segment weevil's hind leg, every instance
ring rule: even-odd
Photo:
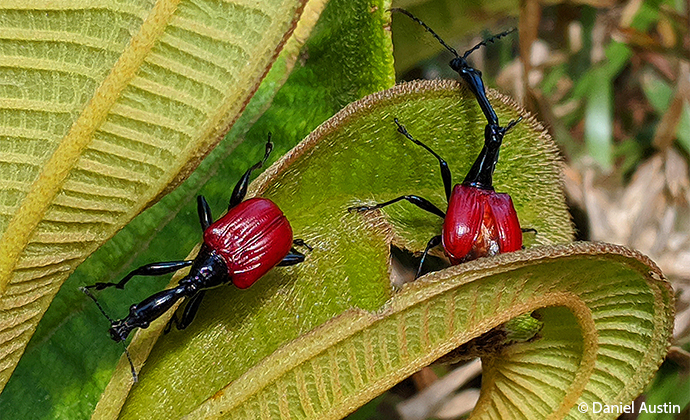
[[[194,261],[190,260],[184,260],[182,261],[160,262],[148,264],[138,268],[132,271],[123,278],[120,282],[116,283],[109,282],[105,283],[100,282],[90,286],[86,286],[82,289],[91,289],[100,290],[111,287],[115,287],[123,290],[127,282],[135,276],[158,276],[168,274],[174,272],[191,265]]]
[[[204,196],[200,194],[197,198],[197,211],[200,222],[202,229],[204,233],[213,222],[213,218],[211,210]]]
[[[398,127],[398,131],[402,134],[407,138],[416,144],[422,147],[432,154],[439,162],[441,173],[447,200],[451,199],[450,198],[452,185],[452,175],[447,163],[447,162],[429,147],[420,141],[413,138],[411,134],[407,131],[404,125],[400,124],[397,118],[394,118],[394,122]]]
[[[202,290],[188,300],[179,321],[175,312],[163,331],[165,334],[169,333],[174,324],[177,330],[184,330],[189,326],[194,319],[199,309],[202,300],[206,292]]]
[[[277,264],[277,266],[290,266],[298,264],[305,260],[305,255],[298,251],[293,247],[288,254],[284,257],[282,261]],[[314,249],[306,243],[303,239],[298,238],[293,240],[293,246],[301,246],[307,248],[310,252]]]
[[[429,201],[421,197],[414,195],[405,195],[386,202],[370,206],[359,206],[349,207],[347,211],[351,212],[355,211],[360,212],[369,211],[382,208],[402,200],[405,200],[424,210],[434,214],[442,218],[445,218],[445,213]]]
[[[305,260],[305,255],[296,250],[293,247],[288,254],[284,257],[282,261],[277,264],[277,266],[290,266],[298,264]]]
[[[522,228],[521,231],[523,235],[523,244],[521,248],[522,249],[526,249],[525,242],[527,242],[530,244],[536,244],[536,236],[538,235],[538,231],[534,228]]]
[[[442,236],[438,235],[431,238],[428,243],[422,255],[415,278],[416,279],[420,277],[422,272],[423,265],[428,254],[431,249],[441,244],[442,240]]]
[[[267,143],[266,142],[265,154],[262,160],[255,164],[247,170],[235,186],[230,200],[228,209],[231,209],[243,201],[243,200],[246,195],[249,181],[252,171],[261,168],[268,158],[273,148],[273,144],[271,141],[271,135],[269,132]]]

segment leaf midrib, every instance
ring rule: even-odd
[[[38,178],[32,185],[21,205],[10,221],[0,241],[0,295],[5,292],[20,255],[28,243],[34,231],[80,157],[83,150],[91,141],[96,130],[103,122],[111,109],[131,80],[162,34],[177,8],[180,0],[158,0],[113,67],[96,91],[44,167]]]

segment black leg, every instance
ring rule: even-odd
[[[189,326],[195,317],[205,293],[206,292],[202,290],[192,297],[188,301],[179,320],[178,320],[176,312],[163,330],[166,335],[169,332],[174,324],[177,330],[184,330]]]
[[[505,131],[507,132],[520,122],[523,120],[522,116],[521,116],[516,120],[511,120],[507,126],[505,127]]]
[[[289,253],[285,256],[283,260],[276,265],[279,266],[290,266],[295,265],[304,261],[306,256],[293,248],[292,248]]]
[[[442,179],[444,184],[445,191],[447,200],[450,199],[452,183],[452,177],[451,172],[446,161],[436,153],[430,148],[420,141],[413,138],[402,124],[400,124],[397,118],[394,118],[394,122],[398,127],[398,131],[410,140],[416,144],[422,147],[428,151],[439,161]]]
[[[230,209],[242,202],[246,194],[250,178],[252,171],[261,168],[266,161],[272,151],[273,145],[271,142],[271,134],[269,133],[264,156],[263,159],[248,169],[241,178],[236,185],[231,196],[228,209]]]
[[[522,233],[532,233],[536,234],[539,232],[536,229],[532,228],[523,228],[521,229]]]
[[[293,245],[297,246],[301,246],[305,247],[310,251],[314,250],[313,249],[312,247],[307,244],[306,244],[304,240],[299,238],[293,240]]]
[[[445,213],[439,209],[433,204],[426,199],[413,195],[405,195],[386,202],[370,206],[356,206],[348,208],[348,212],[356,211],[361,212],[379,209],[402,200],[406,200],[422,209],[434,214],[442,218],[445,218]]]
[[[191,265],[194,262],[191,260],[186,260],[182,261],[176,261],[152,263],[138,268],[129,273],[118,283],[96,283],[96,284],[84,287],[84,289],[89,289],[94,288],[97,290],[101,290],[110,287],[115,287],[119,289],[123,289],[128,281],[133,277],[138,275],[143,276],[156,276],[163,275],[174,272]]]
[[[431,238],[428,243],[422,255],[418,269],[416,274],[415,279],[421,276],[423,264],[430,250],[435,247],[441,244],[442,240],[442,235],[438,235]]]
[[[198,215],[202,229],[204,233],[213,222],[213,218],[211,210],[204,196],[200,195],[197,198],[197,209]]]

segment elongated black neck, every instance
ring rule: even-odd
[[[463,185],[471,186],[482,189],[489,190],[494,190],[492,177],[499,157],[499,152],[506,129],[495,124],[487,124],[485,127],[485,143],[479,155],[463,181]]]
[[[481,71],[471,67],[463,57],[455,57],[450,63],[450,67],[458,73],[464,80],[469,88],[476,98],[481,109],[487,119],[487,123],[490,124],[498,125],[498,118],[487,97]]]

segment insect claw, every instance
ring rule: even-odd
[[[511,120],[505,128],[505,132],[509,131],[510,130],[515,126],[522,121],[523,117],[521,116],[516,120]]]
[[[309,251],[313,251],[313,248],[304,241],[303,239],[298,238],[293,240],[293,245],[306,247]]]
[[[397,118],[394,118],[394,121],[397,126],[397,131],[402,134],[405,135],[408,133],[404,125],[401,124]]]

